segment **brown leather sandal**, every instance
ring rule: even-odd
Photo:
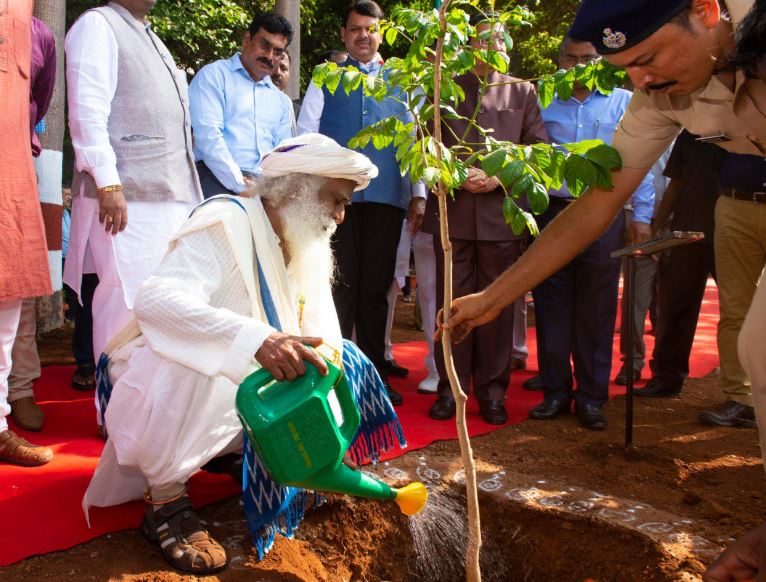
[[[187,495],[179,498],[163,504],[157,511],[152,507],[160,504],[151,501],[146,510],[140,529],[141,533],[151,542],[159,546],[167,562],[177,569],[193,575],[205,575],[217,572],[225,568],[227,564],[227,558],[225,550],[202,526]]]
[[[90,364],[85,364],[81,365],[78,365],[73,376],[71,385],[75,390],[82,391],[90,391],[95,390],[96,386],[95,373],[95,367]]]

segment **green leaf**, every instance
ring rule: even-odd
[[[586,158],[598,165],[611,170],[612,169],[621,168],[622,164],[621,156],[617,150],[605,144],[601,144],[596,146],[585,153]]]
[[[538,92],[539,98],[542,108],[547,108],[552,102],[555,95],[555,89],[552,77],[548,77],[540,80],[538,84]]]
[[[591,161],[579,155],[571,155],[567,160],[564,167],[564,175],[567,187],[571,194],[575,197],[579,197],[587,188],[588,184],[594,184],[598,179],[598,173]]]
[[[527,220],[523,212],[511,197],[506,196],[503,201],[503,213],[506,224],[510,225],[515,235],[519,235],[522,234],[527,225]]]
[[[342,77],[342,81],[344,89],[347,95],[358,88],[362,80],[362,74],[357,71],[345,71]]]
[[[530,191],[526,194],[532,211],[536,214],[540,214],[547,210],[549,203],[548,193],[546,188],[541,184],[535,183]]]
[[[325,80],[325,86],[331,95],[334,95],[341,81],[343,76],[344,70],[340,68],[335,68],[337,69],[330,70]]]
[[[387,29],[385,35],[385,40],[388,45],[393,45],[398,35],[398,30],[393,26]]]
[[[524,163],[520,160],[515,160],[503,166],[503,167],[498,174],[498,177],[503,185],[507,187],[511,185],[522,173],[524,168]]]
[[[513,184],[512,191],[512,195],[514,198],[518,198],[523,195],[526,194],[532,190],[535,184],[534,180],[530,174],[526,173],[519,177]]]
[[[438,168],[434,167],[426,167],[423,172],[423,180],[425,180],[426,184],[429,188],[433,188],[437,183],[441,177],[441,173]]]
[[[504,149],[496,149],[488,155],[484,157],[481,162],[481,166],[485,173],[490,176],[494,176],[500,171],[504,164],[506,159],[507,153]]]

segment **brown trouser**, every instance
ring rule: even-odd
[[[472,384],[477,400],[504,400],[510,377],[510,369],[513,346],[514,305],[510,304],[494,321],[474,329],[460,344],[453,344],[453,358],[463,391],[468,393]],[[522,248],[522,241],[479,241],[451,239],[453,256],[453,298],[461,297],[484,289],[518,259]],[[440,239],[438,235],[433,238],[436,254],[437,282],[437,311],[444,303],[444,257]],[[438,387],[439,395],[451,393],[441,343],[436,341],[435,352],[436,364],[440,379]]]
[[[41,373],[40,361],[36,343],[36,298],[28,298],[23,300],[17,334],[13,345],[11,358],[12,366],[8,381],[9,387],[8,403],[13,402],[22,398],[33,396],[33,382],[40,377]]]

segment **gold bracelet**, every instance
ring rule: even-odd
[[[99,193],[112,192],[121,192],[123,189],[122,185],[118,184],[114,185],[109,185],[101,188],[97,188],[97,192]]]

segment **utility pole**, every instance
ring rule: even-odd
[[[275,10],[289,21],[293,28],[293,39],[288,48],[291,60],[291,69],[289,82],[287,90],[288,96],[292,99],[300,98],[300,58],[301,54],[300,45],[301,38],[300,15],[300,0],[276,0]]]

